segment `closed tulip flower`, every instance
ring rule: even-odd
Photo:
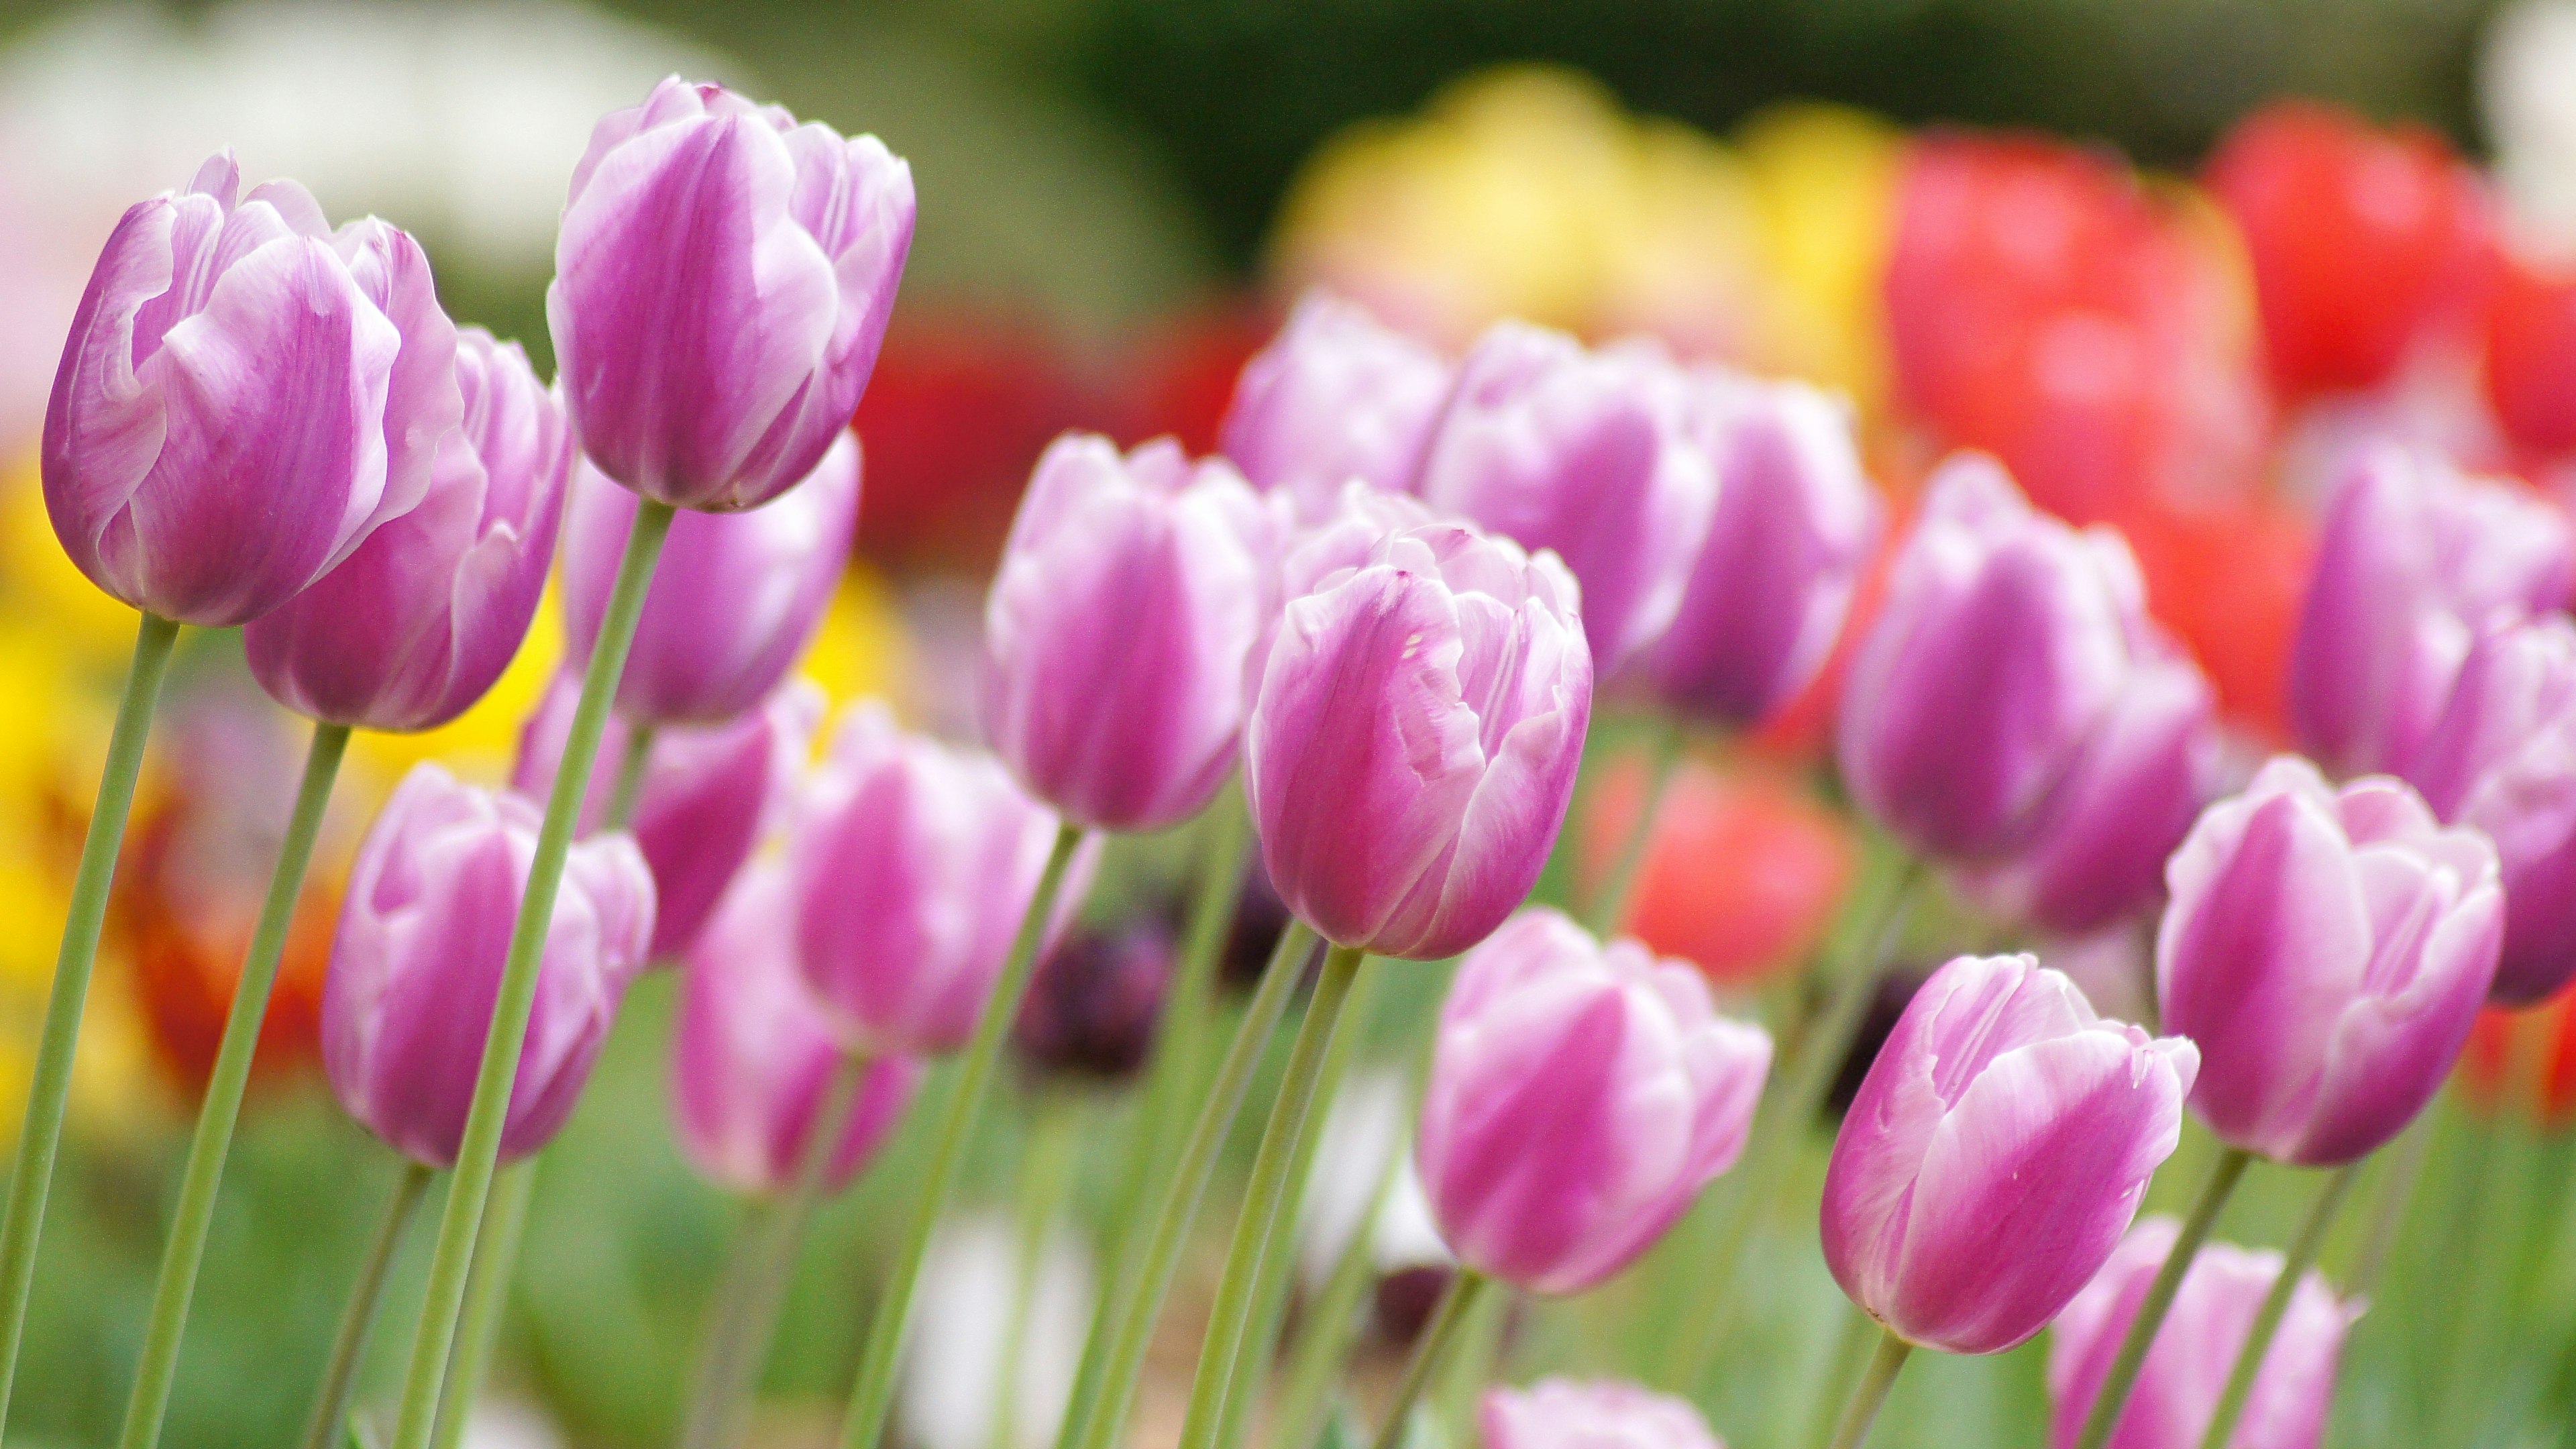
[[[1343,486],[1353,478],[1390,493],[1411,490],[1430,428],[1449,390],[1452,368],[1433,347],[1378,323],[1365,308],[1318,290],[1301,299],[1276,338],[1245,365],[1220,428],[1218,447],[1257,488],[1290,496],[1301,519],[1316,521],[1334,511]]]
[[[784,865],[763,861],[744,872],[685,959],[672,1047],[670,1090],[674,1124],[682,1151],[698,1173],[731,1191],[752,1194],[781,1194],[794,1184],[845,1055],[826,1028],[796,965],[795,922]],[[823,1187],[835,1192],[848,1184],[897,1123],[917,1090],[924,1069],[913,1057],[887,1056],[868,1063],[844,1134],[825,1167]]]
[[[1409,495],[1384,491],[1356,479],[1346,482],[1327,514],[1292,531],[1280,554],[1263,629],[1249,659],[1245,677],[1247,699],[1256,694],[1282,619],[1281,603],[1306,596],[1330,575],[1363,566],[1380,542],[1393,533],[1433,524],[1437,517],[1419,500]]]
[[[1021,792],[998,761],[901,731],[881,704],[870,702],[854,711],[838,731],[828,760],[809,778],[793,816],[788,851],[802,962],[807,982],[845,1046],[872,1054],[948,1052],[966,1045],[1036,889],[1058,829],[1057,817]],[[1091,856],[1077,856],[1052,924],[1058,931],[1080,906]]]
[[[2560,511],[2504,481],[2469,479],[2441,459],[2384,447],[2355,455],[2330,503],[2289,663],[2289,706],[2301,747],[2330,768],[2343,772],[2404,771],[2436,715],[2475,633],[2496,614],[2551,611],[2568,603],[2576,544]]]
[[[1596,665],[1605,678],[1673,621],[1693,559],[1706,535],[1720,488],[1712,449],[1715,417],[1722,405],[1713,376],[1684,370],[1651,342],[1633,341],[1593,352],[1566,335],[1517,321],[1491,328],[1463,362],[1453,394],[1431,437],[1417,491],[1440,513],[1466,518],[1531,550],[1556,550],[1582,585],[1584,630]]]
[[[383,807],[352,868],[323,992],[321,1028],[325,1072],[349,1114],[398,1150],[432,1168],[454,1164],[540,823],[540,810],[521,796],[464,786],[433,762],[416,766]],[[629,983],[645,962],[655,911],[652,877],[631,839],[619,833],[577,843],[570,853],[540,967],[536,996],[499,1150],[504,1160],[527,1156],[548,1141],[572,1111]]]
[[[1762,1029],[1717,1015],[1704,979],[1687,962],[1657,958],[1632,939],[1602,944],[1559,912],[1541,908],[1521,913],[1466,957],[1444,1005],[1422,1110],[1416,1158],[1442,1236],[1466,1266],[1536,1292],[1574,1293],[1602,1281],[1651,1245],[1743,1148],[1773,1053]]]
[[[2198,1449],[2263,1301],[2283,1271],[2283,1255],[2212,1242],[2194,1256],[2108,1442],[2108,1449]],[[2316,1449],[2329,1413],[2343,1340],[2359,1308],[2338,1300],[2321,1274],[2310,1270],[2294,1291],[2225,1449]],[[2121,1342],[2179,1233],[2175,1219],[2159,1216],[2141,1220],[2052,1325],[2047,1375],[2053,1406],[2052,1449],[2071,1449]]]
[[[1737,728],[1757,727],[1797,698],[1819,674],[1842,630],[1878,529],[1881,507],[1859,460],[1848,405],[1803,383],[1746,384],[1718,446],[1718,501],[1706,540],[1691,563],[1672,624],[1645,656],[1657,695],[1675,708]]]
[[[860,455],[855,437],[845,431],[804,485],[772,504],[742,515],[677,517],[660,556],[617,694],[619,713],[646,724],[710,724],[733,718],[773,692],[808,645],[847,566],[860,499]],[[562,598],[568,650],[578,666],[596,639],[637,509],[636,499],[587,466],[577,467],[568,505],[562,571]]]
[[[447,723],[484,696],[516,654],[537,609],[554,552],[573,451],[560,403],[537,378],[519,344],[498,342],[478,327],[458,333],[455,375],[464,406],[462,426],[446,435],[437,452],[428,493],[414,509],[381,525],[342,563],[288,602],[250,623],[243,636],[250,669],[269,693],[287,707],[317,720],[378,730],[419,731]]]
[[[915,202],[909,167],[870,135],[852,140],[720,88],[668,77],[641,106],[604,117],[573,174],[546,308],[568,403],[584,453],[620,486],[676,507],[723,512],[757,507],[811,475],[851,420],[879,351],[913,234]]]
[[[659,901],[650,957],[661,961],[688,949],[760,842],[783,825],[794,786],[827,706],[821,687],[799,677],[778,689],[757,708],[718,725],[668,728],[655,733],[629,828],[654,876]],[[511,784],[530,799],[544,799],[551,790],[581,688],[577,672],[560,672],[523,730]],[[600,827],[615,789],[615,769],[594,770],[580,819],[585,834]],[[612,715],[603,734],[602,757],[619,760],[627,748],[630,727]]]
[[[2036,1335],[2095,1274],[2129,1227],[2149,1177],[2178,1143],[2183,1102],[2200,1062],[2192,1042],[2098,1018],[2074,983],[2025,956],[1957,957],[1934,975],[1912,999],[1868,1072],[1838,1134],[1824,1186],[1821,1224],[1826,1261],[1847,1295],[1892,1332],[1912,1343],[1955,1353],[1999,1353]]]
[[[1334,572],[1286,606],[1245,733],[1246,788],[1269,877],[1287,907],[1332,942],[1390,956],[1435,959],[1460,953],[1491,933],[1528,893],[1562,825],[1589,722],[1593,677],[1571,579],[1552,554],[1530,558],[1514,545],[1458,524],[1405,527],[1378,540],[1361,566]]]
[[[2505,901],[2504,935],[2491,999],[2511,1006],[2535,1003],[2555,993],[2576,971],[2576,628],[2563,616],[2495,623],[2472,646],[2447,701],[2406,775],[2441,819],[2482,831],[2495,845]]]
[[[2164,1025],[2196,1041],[2205,1059],[2191,1105],[2229,1145],[2286,1162],[2330,1166],[2357,1159],[2396,1135],[2422,1108],[2451,1070],[2496,973],[2505,910],[2495,850],[2478,831],[2442,828],[2411,787],[2377,776],[2334,789],[2304,760],[2283,756],[2264,766],[2245,791],[2206,810],[2168,866],[2169,900],[2157,938],[2156,975]]]
[[[1231,770],[1243,720],[1245,667],[1265,627],[1273,572],[1287,521],[1221,459],[1193,464],[1172,440],[1158,439],[1122,456],[1105,437],[1071,433],[1053,443],[1036,467],[986,603],[982,710],[988,738],[1029,791],[1087,827],[1145,831],[1175,824],[1203,809]]]
[[[2033,512],[1999,468],[1981,455],[1963,455],[1941,469],[1893,571],[1887,601],[1852,661],[1843,694],[1838,751],[1845,782],[1864,807],[1911,848],[1961,863],[2006,859],[2031,845],[2048,822],[2062,785],[2124,687],[2137,642],[2148,637],[2140,577],[2126,545],[2110,530],[2079,531]]]
[[[267,182],[243,197],[231,153],[207,160],[188,188],[132,206],[111,233],[74,318],[45,417],[41,457],[47,511],[69,557],[96,586],[129,605],[180,622],[216,627],[240,624],[276,608],[350,555],[379,524],[408,512],[429,491],[436,452],[463,412],[453,365],[457,333],[438,306],[426,258],[409,235],[372,218],[332,231],[311,195],[290,181]]]
[[[1653,1392],[1619,1379],[1585,1382],[1548,1377],[1522,1390],[1499,1386],[1485,1392],[1477,1417],[1484,1449],[1726,1449],[1710,1431],[1696,1408],[1686,1399]]]

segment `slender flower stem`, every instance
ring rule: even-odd
[[[1222,1145],[1235,1122],[1257,1063],[1286,1009],[1316,938],[1303,922],[1292,922],[1278,943],[1214,1079],[1204,1095],[1189,1136],[1151,1214],[1153,1232],[1118,1311],[1098,1395],[1071,1443],[1082,1449],[1108,1449],[1119,1440],[1141,1374],[1151,1334]]]
[[[1084,831],[1070,823],[1062,825],[1003,969],[977,1024],[949,1097],[934,1149],[890,1276],[875,1305],[843,1427],[843,1449],[875,1449],[882,1437],[892,1395],[898,1351],[926,1250],[957,1173],[995,1069],[1004,1040],[1024,998],[1061,886]]]
[[[1202,859],[1173,988],[1163,1008],[1121,1179],[1114,1242],[1056,1442],[1056,1449],[1073,1449],[1099,1398],[1121,1309],[1132,1291],[1156,1227],[1147,1205],[1160,1203],[1188,1124],[1182,1113],[1200,1076],[1213,1010],[1217,968],[1245,886],[1244,858],[1251,838],[1246,806],[1238,788],[1223,788],[1209,809],[1208,852]]]
[[[1479,1391],[1495,1377],[1512,1308],[1519,1290],[1508,1285],[1499,1285],[1492,1291],[1481,1292],[1467,1311],[1446,1364],[1439,1368],[1431,1391],[1435,1422],[1449,1443],[1466,1443],[1475,1437],[1473,1421]]]
[[[1330,1043],[1365,953],[1336,943],[1328,948],[1316,988],[1296,1037],[1254,1161],[1201,1348],[1180,1440],[1181,1449],[1210,1449],[1221,1426],[1237,1357],[1247,1332],[1265,1251]]]
[[[2239,1352],[2201,1444],[2202,1449],[2224,1449],[2244,1409],[2256,1377],[2302,1277],[2317,1260],[2330,1229],[2359,1172],[2358,1161],[2335,1171],[2317,1196],[2292,1243],[2279,1274],[2262,1303]]]
[[[1008,1315],[995,1382],[995,1409],[987,1442],[991,1449],[1011,1449],[1017,1442],[1017,1419],[1030,1335],[1032,1306],[1043,1267],[1047,1240],[1074,1181],[1085,1114],[1080,1100],[1055,1095],[1037,1102],[1033,1135],[1022,1164],[1015,1226],[1016,1240]]]
[[[786,1194],[751,1206],[741,1225],[728,1266],[712,1304],[709,1324],[679,1443],[683,1449],[716,1449],[733,1441],[738,1404],[766,1361],[786,1287],[829,1167],[857,1110],[869,1064],[867,1058],[853,1052],[838,1064],[816,1113]]]
[[[301,1443],[302,1449],[337,1449],[354,1394],[359,1370],[392,1262],[434,1176],[434,1169],[405,1157],[375,1235],[359,1267]]]
[[[58,1149],[82,1017],[117,861],[155,706],[180,625],[147,612],[143,616],[77,869],[30,1086],[0,1240],[0,1430],[5,1430],[47,1196]]]
[[[1891,1331],[1883,1331],[1877,1348],[1843,1412],[1830,1444],[1830,1449],[1858,1449],[1868,1435],[1898,1375],[1911,1353],[1912,1346]]]
[[[1419,1337],[1384,1412],[1373,1441],[1373,1449],[1395,1449],[1403,1440],[1406,1421],[1439,1359],[1469,1318],[1471,1311],[1492,1280],[1462,1265],[1455,1273]]]
[[[604,829],[620,829],[631,823],[649,772],[650,757],[656,734],[654,726],[643,724],[631,725],[626,736],[604,822]]]
[[[347,725],[319,723],[315,728],[281,847],[235,992],[187,1158],[171,1234],[160,1265],[137,1374],[119,1440],[120,1449],[154,1449],[164,1421],[194,1287],[206,1245],[226,1159],[275,980],[329,797],[351,733]]]
[[[1822,1392],[1816,1396],[1817,1406],[1804,1441],[1825,1449],[1829,1436],[1837,1426],[1833,1406],[1847,1395],[1846,1384],[1855,1384],[1872,1351],[1874,1341],[1883,1344],[1884,1336],[1875,1320],[1854,1306],[1845,1308],[1842,1325],[1826,1365]]]
[[[1653,834],[1654,825],[1686,745],[1686,736],[1677,719],[1661,714],[1653,721],[1646,780],[1639,800],[1637,814],[1609,870],[1592,898],[1587,924],[1594,934],[1606,937],[1617,931],[1623,921]]]
[[[533,1158],[500,1170],[489,1198],[468,1283],[464,1306],[438,1403],[433,1449],[458,1449],[495,1350],[538,1171],[538,1160]]]
[[[651,575],[674,518],[671,505],[644,498],[638,508],[594,645],[538,837],[486,1040],[440,1228],[401,1402],[393,1449],[428,1449],[494,1173],[562,875],[584,802],[595,756],[642,610]]]
[[[2387,1162],[2371,1209],[2369,1229],[2351,1277],[2350,1290],[2354,1297],[2369,1297],[2384,1272],[2404,1223],[2414,1191],[2421,1179],[2433,1134],[2432,1109],[2425,1110],[2404,1130],[2393,1149],[2382,1151]]]
[[[1400,1142],[1381,1167],[1367,1204],[1310,1310],[1302,1314],[1302,1326],[1292,1346],[1270,1449],[1312,1449],[1322,1429],[1336,1377],[1357,1338],[1361,1323],[1361,1303],[1375,1276],[1376,1228],[1399,1173],[1405,1150]]]
[[[2142,1301],[2093,1400],[2075,1449],[2103,1449],[2116,1427],[2149,1350],[2194,1259],[2252,1159],[2245,1150],[2232,1147],[2224,1149]]]

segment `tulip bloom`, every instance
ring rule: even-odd
[[[415,766],[381,811],[353,865],[323,992],[321,1030],[325,1071],[346,1111],[397,1150],[433,1168],[453,1165],[462,1136],[540,823],[540,810],[521,796],[464,786],[433,762]],[[503,1160],[525,1157],[545,1144],[569,1116],[629,983],[644,964],[656,913],[652,877],[632,839],[618,833],[576,843],[568,860],[541,961],[534,1005],[499,1149]]]
[[[686,958],[673,1037],[670,1088],[673,1119],[682,1151],[699,1174],[734,1192],[776,1195],[793,1187],[834,1081],[846,1060],[807,991],[795,961],[795,922],[784,866],[766,861],[744,872]],[[869,1064],[841,1141],[824,1169],[823,1188],[836,1192],[848,1184],[897,1123],[917,1090],[924,1069],[914,1058],[888,1055]]]
[[[2325,1167],[2355,1160],[2397,1134],[2424,1107],[2451,1069],[2496,973],[2505,906],[2494,847],[2476,830],[2442,828],[2412,788],[2375,776],[2335,790],[2305,760],[2282,756],[2265,765],[2245,791],[2205,811],[2168,866],[2169,901],[2158,934],[2156,968],[2163,1023],[2197,1042],[2205,1059],[2191,1105],[2231,1146],[2288,1162]]]
[[[809,778],[791,824],[788,851],[804,976],[845,1047],[874,1054],[952,1052],[967,1044],[1041,878],[1058,829],[1057,817],[1021,792],[998,761],[900,731],[882,704],[862,704],[841,726],[827,761]],[[1079,856],[1057,902],[1057,930],[1079,909],[1091,857]]]
[[[844,432],[804,484],[772,504],[742,515],[677,517],[655,570],[617,696],[619,712],[632,721],[651,724],[714,724],[738,715],[774,691],[810,641],[846,568],[860,503],[860,453],[854,436]],[[562,569],[562,600],[569,655],[576,671],[596,640],[638,506],[637,499],[585,464],[577,469],[568,506]]]
[[[1270,507],[1221,459],[1192,464],[1176,443],[1160,438],[1121,456],[1105,437],[1067,433],[1038,462],[987,599],[982,703],[987,736],[1028,790],[1086,827],[1146,831],[1179,823],[1203,809],[1231,770],[1243,719],[1245,666],[1265,627],[1273,570],[1285,527],[1284,509]]]
[[[1936,474],[1914,531],[1895,564],[1886,603],[1852,661],[1843,694],[1839,751],[1844,780],[1866,810],[1913,848],[1933,856],[1972,862],[2006,858],[2031,845],[2046,825],[2063,783],[2122,691],[2138,642],[2150,637],[2136,563],[2117,534],[2105,529],[2079,531],[2033,512],[1997,466],[1979,455],[1961,455]]]
[[[1652,343],[1632,342],[1593,352],[1562,333],[1508,320],[1491,328],[1464,360],[1448,406],[1432,434],[1417,490],[1436,511],[1468,519],[1531,550],[1554,549],[1583,586],[1583,628],[1595,663],[1605,678],[1673,621],[1693,558],[1707,534],[1718,491],[1712,424],[1723,404],[1713,375],[1684,370]]]
[[[1499,1386],[1486,1391],[1477,1417],[1484,1449],[1724,1449],[1689,1400],[1650,1391],[1619,1379],[1583,1382],[1548,1377],[1523,1390]]]
[[[238,168],[229,150],[206,161],[187,190],[134,205],[111,233],[74,318],[46,414],[41,457],[45,499],[54,528],[74,564],[103,591],[145,612],[209,628],[240,624],[275,609],[349,556],[378,526],[411,510],[430,489],[436,453],[463,413],[455,372],[456,332],[438,305],[426,259],[409,235],[372,218],[332,231],[311,195],[291,181],[268,182],[240,198]]]
[[[1451,386],[1451,367],[1434,348],[1377,322],[1365,308],[1318,290],[1302,298],[1277,336],[1245,365],[1221,425],[1217,446],[1257,488],[1290,496],[1301,519],[1313,522],[1333,512],[1345,483],[1357,478],[1382,491],[1410,492],[1427,438]]]
[[[2290,662],[2289,697],[2292,721],[2302,747],[2331,768],[2346,772],[2405,770],[2438,711],[2476,632],[2500,612],[2547,612],[2568,604],[2576,546],[2560,511],[2509,483],[2470,479],[2440,459],[2383,447],[2354,457],[2329,507]]]
[[[2212,1242],[2195,1254],[2123,1408],[2107,1449],[2198,1449],[2260,1308],[2284,1267],[2282,1254]],[[2175,1219],[2159,1215],[2140,1221],[2052,1325],[2047,1375],[2053,1406],[2051,1449],[2071,1449],[2143,1299],[2179,1234]],[[2339,1301],[2321,1274],[2311,1270],[2300,1281],[2264,1357],[2226,1449],[2316,1449],[2328,1416],[2343,1341],[2359,1307]]]
[[[478,327],[457,334],[455,377],[463,399],[463,425],[441,439],[427,496],[413,510],[378,527],[347,559],[293,599],[250,623],[243,636],[250,669],[273,698],[299,713],[325,722],[380,730],[423,731],[455,718],[486,694],[516,653],[538,606],[554,551],[573,450],[561,403],[539,382],[519,344],[498,342]]]
[[[663,960],[689,948],[756,847],[783,824],[795,783],[827,706],[822,690],[809,680],[794,679],[760,706],[718,726],[659,730],[651,743],[641,790],[628,826],[655,878],[658,904],[650,959]],[[581,690],[580,675],[570,670],[559,673],[523,729],[511,785],[530,799],[545,799],[551,789]],[[579,822],[584,834],[599,828],[615,790],[615,768],[593,771]],[[603,734],[602,755],[612,761],[624,757],[631,728],[612,714]]]
[[[2525,1006],[2553,995],[2576,971],[2576,631],[2562,615],[2538,620],[2501,622],[2485,631],[2470,649],[2447,701],[2406,773],[2440,819],[2482,831],[2495,845],[2505,900],[2504,936],[2491,1000]]]
[[[1540,1293],[1577,1293],[1618,1271],[1651,1244],[1742,1151],[1770,1063],[1773,1045],[1762,1028],[1718,1016],[1703,977],[1685,961],[1657,958],[1633,940],[1600,944],[1563,914],[1542,908],[1522,912],[1466,957],[1444,1005],[1423,1105],[1415,1158],[1443,1236],[1467,1267]]]
[[[2024,956],[1958,957],[1934,974],[1909,1004],[1866,1076],[1839,1130],[1824,1187],[1821,1222],[1826,1261],[1847,1295],[1892,1332],[1913,1343],[1956,1353],[1998,1353],[2034,1336],[2093,1277],[2127,1230],[2150,1175],[2178,1143],[2183,1102],[2200,1062],[2193,1043],[2099,1018],[2072,981]]]
[[[1576,614],[1576,587],[1559,562],[1457,524],[1403,528],[1377,541],[1361,566],[1336,571],[1287,606],[1244,735],[1247,791],[1269,877],[1287,907],[1332,942],[1390,956],[1436,959],[1466,950],[1498,927],[1534,883],[1564,819],[1589,720],[1593,666]]]
[[[641,106],[602,118],[571,180],[546,307],[563,384],[584,454],[622,487],[676,507],[722,512],[757,507],[813,473],[850,421],[879,351],[913,234],[915,203],[909,167],[870,135],[851,140],[720,88],[665,78]]]
[[[1842,630],[1877,533],[1882,509],[1858,457],[1848,405],[1803,383],[1746,383],[1717,451],[1718,499],[1709,532],[1688,570],[1672,625],[1645,655],[1657,694],[1674,707],[1738,728],[1758,727],[1800,695],[1820,672]]]

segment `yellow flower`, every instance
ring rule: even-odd
[[[864,563],[854,562],[845,574],[815,636],[797,669],[822,686],[835,713],[853,699],[872,696],[902,701],[909,679],[909,644],[896,595],[882,576]]]
[[[44,504],[36,457],[30,453],[0,474],[0,607],[16,624],[39,627],[87,662],[121,669],[134,645],[138,620],[135,610],[101,591],[82,574],[61,547]]]
[[[1750,360],[1767,373],[1798,376],[1840,387],[1868,410],[1882,401],[1887,384],[1882,279],[1893,236],[1895,193],[1904,142],[1896,127],[1860,111],[1817,103],[1779,107],[1754,118],[1740,132],[1740,143],[1763,224],[1770,305]]]

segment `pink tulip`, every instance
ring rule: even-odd
[[[1578,1381],[1548,1377],[1523,1390],[1500,1386],[1487,1390],[1477,1416],[1484,1449],[1725,1449],[1689,1401],[1617,1380]]]
[[[1302,298],[1277,336],[1245,365],[1220,428],[1219,448],[1256,487],[1290,497],[1301,520],[1315,522],[1333,511],[1344,485],[1356,478],[1383,492],[1410,491],[1433,423],[1450,389],[1452,368],[1433,347],[1378,323],[1365,308],[1318,290]]]

